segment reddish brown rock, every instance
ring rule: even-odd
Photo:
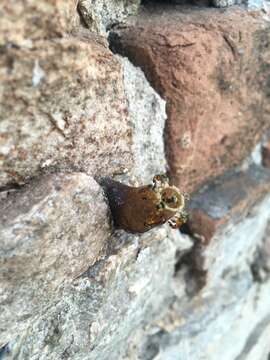
[[[142,67],[152,85],[167,101],[168,118],[166,136],[167,155],[172,176],[176,184],[187,191],[198,189],[202,183],[234,166],[247,156],[266,128],[270,126],[269,80],[270,76],[270,25],[258,14],[251,14],[240,8],[235,8],[226,10],[189,8],[173,6],[163,8],[159,7],[144,11],[130,24],[118,28],[111,36],[111,46],[117,51],[127,56],[137,65]]]
[[[270,171],[261,167],[253,164],[247,171],[230,171],[209,184],[207,188],[203,189],[193,196],[190,205],[190,215],[189,226],[191,233],[201,239],[201,241],[205,246],[211,241],[212,237],[218,233],[224,226],[230,222],[232,224],[236,223],[248,216],[250,210],[256,204],[270,191]]]

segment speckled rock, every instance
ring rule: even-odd
[[[114,29],[110,35],[111,49],[126,56],[134,63],[143,69],[149,81],[167,102],[166,150],[172,177],[178,186],[184,187],[187,192],[200,188],[201,184],[238,164],[249,154],[266,129],[270,127],[269,113],[270,109],[268,80],[270,76],[270,26],[261,13],[252,14],[238,7],[222,10],[171,5],[163,6],[159,4],[145,8],[138,17],[131,19],[129,23]]]
[[[70,38],[51,41],[37,41],[33,48],[6,46],[2,51],[0,59],[1,78],[0,147],[0,165],[2,170],[0,176],[0,185],[10,182],[21,182],[45,169],[59,169],[67,171],[78,170],[100,176],[131,167],[132,160],[131,149],[131,133],[128,124],[128,114],[120,64],[105,47],[91,39]]]
[[[165,120],[165,104],[147,83],[141,71],[125,61],[115,58],[100,39],[91,36],[83,37],[79,36],[64,38],[57,38],[52,41],[37,41],[29,47],[19,45],[19,40],[11,46],[9,42],[2,46],[0,60],[1,81],[0,116],[0,186],[9,183],[22,183],[28,178],[46,171],[82,171],[97,177],[132,172],[135,160],[137,167],[134,176],[139,176],[140,180],[153,176],[153,172],[165,168],[163,138],[163,131]]]
[[[243,3],[245,4],[247,2],[244,0],[212,0],[211,3],[216,7],[221,8],[228,7],[234,5],[239,5]]]
[[[88,29],[95,32],[99,33],[104,34],[114,25],[124,21],[129,15],[133,15],[137,13],[140,4],[140,0],[97,0],[99,1],[91,0],[78,0],[78,8],[84,22]]]
[[[54,22],[62,24],[59,17],[64,8],[58,13],[58,2],[53,5],[39,3],[39,7],[27,2],[23,11],[21,5],[10,10],[7,6],[3,9],[5,16],[3,43],[0,59],[1,92],[0,151],[1,238],[1,337],[0,346],[9,344],[0,350],[0,355],[34,359],[36,351],[44,352],[44,359],[55,359],[59,356],[68,356],[70,344],[75,340],[74,349],[70,347],[70,353],[78,353],[78,358],[89,352],[89,340],[97,332],[93,312],[102,312],[100,308],[103,296],[111,291],[91,279],[75,279],[102,256],[106,255],[118,238],[111,237],[110,217],[101,189],[87,173],[99,178],[105,175],[115,175],[127,182],[148,182],[154,174],[165,170],[163,135],[165,119],[165,103],[148,84],[141,70],[136,68],[126,60],[115,57],[106,46],[106,41],[100,37],[73,29],[67,38],[68,26],[63,21],[63,28],[59,25],[59,33],[54,32]],[[31,10],[36,16],[37,28],[31,34]],[[162,240],[167,238],[167,233],[161,230],[151,237]],[[72,326],[77,318],[75,334],[66,331]],[[17,27],[12,28],[13,21],[18,15],[20,19]],[[132,259],[137,257],[137,244],[132,251]],[[114,350],[117,354],[125,348],[124,344]],[[121,255],[117,261],[123,268]],[[108,318],[109,327],[115,324]],[[126,325],[132,329],[137,323]],[[156,307],[164,300],[161,296]],[[51,15],[55,6],[55,18]],[[11,193],[6,199],[8,187]],[[115,301],[120,301],[116,292]],[[143,313],[138,322],[143,321]],[[111,295],[106,301],[110,304]],[[26,183],[22,188],[17,186]]]
[[[19,333],[27,327],[34,317],[38,317],[44,309],[55,301],[60,288],[71,282],[91,265],[99,259],[106,244],[110,228],[109,221],[109,211],[103,196],[103,191],[92,178],[80,173],[48,175],[30,184],[19,190],[6,193],[6,199],[3,193],[0,205],[0,319],[0,336],[2,344],[11,340]]]
[[[126,59],[119,59],[122,63],[123,68],[125,93],[127,97],[129,116],[132,138],[132,152],[134,165],[130,173],[137,183],[143,184],[151,183],[154,174],[164,173],[167,169],[167,165],[165,157],[165,152],[163,139],[166,117],[166,104],[148,83],[141,69],[135,67]]]
[[[53,297],[49,292],[44,295],[47,302],[34,317],[29,317],[18,335],[13,337],[2,350],[3,359],[59,359],[63,358],[104,360],[109,359],[178,359],[179,352],[193,360],[238,359],[266,360],[269,323],[270,264],[268,260],[270,232],[269,196],[260,197],[254,202],[253,194],[245,193],[251,197],[242,217],[236,216],[236,222],[228,222],[216,232],[214,240],[207,246],[202,247],[196,243],[193,248],[190,238],[163,226],[142,235],[128,235],[121,231],[112,234],[106,223],[100,230],[107,238],[100,259],[75,277],[70,278],[70,268],[63,272],[61,267],[56,269],[60,273],[62,282],[53,292]],[[101,206],[106,213],[108,208],[99,194],[100,188],[90,179],[92,189],[87,188],[80,200],[86,200],[88,215],[91,201],[86,195],[95,197],[95,206]],[[71,174],[67,178],[75,180],[79,176],[84,185],[90,180],[86,175]],[[65,215],[80,227],[80,221],[88,222],[84,218],[79,221],[70,213]],[[58,209],[45,201],[52,214],[57,215]],[[24,195],[19,192],[8,196],[17,196],[24,205]],[[40,230],[40,223],[33,218],[33,229]],[[90,227],[85,226],[89,239],[94,235]],[[232,338],[237,339],[232,347],[222,345],[231,343]],[[56,190],[65,195],[64,187]],[[52,235],[58,233],[58,228],[53,228]],[[73,200],[71,204],[76,208],[79,204]],[[82,265],[80,257],[77,265],[79,269]],[[5,210],[6,218],[10,218],[10,214]],[[97,237],[96,225],[92,222]],[[18,205],[16,213],[22,211]],[[98,224],[103,220],[97,217]],[[38,274],[33,277],[34,281],[38,278]],[[256,180],[261,181],[261,175]],[[68,188],[68,194],[73,192]],[[250,216],[245,216],[247,210]]]
[[[77,2],[76,0],[56,0],[50,1],[42,0],[38,1],[32,0],[12,0],[2,4],[0,11],[1,22],[0,25],[0,41],[1,51],[7,45],[11,47],[20,47],[33,48],[33,41],[54,39],[65,36],[78,28],[79,24],[79,15],[76,10]]]
[[[171,300],[172,292],[170,283],[174,270],[175,251],[183,251],[191,246],[190,241],[176,233],[171,233],[167,228],[160,228],[152,231],[142,236],[132,236],[120,233],[115,237],[107,240],[114,245],[115,253],[104,257],[81,276],[69,282],[65,281],[54,293],[53,300],[46,294],[43,300],[47,299],[47,306],[42,308],[42,312],[36,313],[35,317],[30,318],[23,331],[9,343],[4,359],[26,359],[59,359],[63,357],[75,359],[119,359],[125,354],[127,342],[134,331],[146,324],[166,309]],[[89,231],[93,237],[93,231],[88,227]],[[18,317],[13,317],[14,321]]]

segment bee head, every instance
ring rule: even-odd
[[[177,211],[183,209],[185,205],[185,199],[178,189],[173,186],[169,186],[164,189],[160,192],[161,201],[166,209],[174,211]]]

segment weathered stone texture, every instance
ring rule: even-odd
[[[78,9],[80,13],[85,24],[89,30],[99,33],[104,34],[114,25],[119,23],[126,19],[129,15],[133,15],[137,13],[140,4],[140,0],[101,0],[97,1],[93,0],[78,0]]]
[[[77,0],[57,0],[47,1],[43,0],[39,1],[31,0],[12,0],[1,4],[0,15],[1,19],[0,28],[0,42],[1,48],[6,44],[28,48],[32,48],[33,44],[33,41],[53,39],[64,36],[76,29],[79,25],[79,14],[76,12]]]
[[[23,183],[26,179],[45,171],[82,171],[97,177],[122,173],[128,171],[132,173],[135,160],[137,169],[142,165],[140,172],[136,170],[133,175],[142,179],[151,177],[154,170],[165,168],[163,139],[162,138],[165,119],[165,104],[147,83],[141,71],[136,69],[126,61],[117,58],[110,52],[101,38],[79,33],[75,36],[64,37],[47,34],[46,30],[53,31],[54,25],[46,21],[48,28],[39,27],[40,37],[31,37],[28,28],[18,36],[18,29],[9,28],[15,15],[24,17],[21,24],[27,24],[29,12],[34,11],[36,17],[44,20],[42,9],[51,19],[50,8],[39,5],[40,9],[34,9],[29,5],[22,14],[9,14],[8,9],[4,8],[7,21],[0,58],[0,104],[1,108],[0,117],[0,186],[9,183]],[[27,44],[20,37],[26,36]],[[141,134],[144,138],[138,139]]]
[[[240,4],[245,1],[238,0],[240,1],[230,0],[213,0],[212,2],[215,7],[217,7],[221,8],[231,6],[236,4]]]
[[[120,359],[124,354],[128,340],[136,329],[145,325],[155,317],[166,309],[171,299],[170,280],[173,276],[175,251],[190,247],[190,241],[177,234],[168,233],[165,229],[156,229],[140,237],[122,234],[119,239],[107,239],[116,243],[124,241],[116,254],[100,260],[86,272],[84,276],[62,285],[53,299],[37,318],[32,318],[27,327],[17,338],[10,342],[10,353],[6,355],[6,359],[13,358],[23,359],[27,357],[33,359],[57,359],[65,356],[74,359]]]
[[[44,168],[84,171],[91,174],[100,176],[117,171],[124,167],[129,168],[132,160],[131,149],[131,134],[128,124],[128,114],[122,78],[121,65],[106,48],[91,40],[85,40],[77,38],[68,38],[36,42],[34,47],[30,49],[23,47],[5,46],[0,57],[1,79],[0,159],[2,171],[0,177],[0,184],[23,181],[27,177],[35,175]]]
[[[269,264],[266,259],[269,248],[269,196],[256,195],[249,182],[242,181],[243,196],[232,205],[236,208],[239,201],[247,205],[239,207],[232,217],[236,221],[228,221],[218,228],[210,244],[196,243],[190,251],[192,243],[188,237],[161,227],[142,235],[128,235],[121,231],[111,236],[108,226],[107,207],[97,184],[84,174],[58,175],[48,176],[24,190],[10,194],[5,201],[4,217],[5,235],[8,228],[18,232],[16,223],[9,220],[14,217],[24,224],[22,236],[27,239],[27,230],[31,226],[33,234],[39,234],[35,241],[45,247],[35,254],[46,260],[45,252],[59,259],[55,262],[48,258],[48,268],[46,274],[36,271],[42,267],[42,261],[34,260],[28,267],[36,266],[34,274],[30,274],[32,281],[31,286],[24,280],[19,287],[10,282],[17,294],[22,288],[42,293],[46,306],[31,294],[29,302],[21,310],[33,306],[35,316],[18,320],[20,311],[7,317],[21,326],[21,333],[16,336],[18,328],[13,330],[14,337],[4,339],[10,340],[4,359],[59,359],[64,357],[75,359],[149,359],[150,353],[154,359],[176,359],[180,351],[188,359],[233,359],[251,357],[254,352],[266,352],[269,317]],[[270,172],[261,168],[255,172],[252,164],[241,177],[253,176],[253,187],[262,189]],[[71,245],[76,253],[76,271],[86,270],[78,277],[73,277],[70,259],[61,263],[55,248],[68,258]],[[102,236],[106,245],[100,258],[98,250],[93,255],[92,244]],[[13,250],[34,256],[33,240],[27,248],[23,247]],[[99,257],[93,266],[84,268],[84,260],[88,261],[92,256]],[[231,188],[231,177],[224,177],[224,188]],[[81,244],[84,250],[84,256],[76,252],[82,239],[89,239]],[[32,207],[24,214],[23,207],[36,198]],[[232,341],[232,337],[239,340],[232,347],[223,345]],[[210,191],[207,196],[210,203],[216,198]],[[44,223],[53,224],[49,232]],[[9,204],[16,198],[15,208]],[[26,294],[22,293],[21,299],[27,299]],[[223,198],[226,203],[227,198],[224,190]],[[62,244],[72,238],[72,243]],[[88,215],[96,214],[96,220]],[[58,248],[59,234],[62,240]],[[263,344],[255,347],[259,340]],[[41,288],[35,289],[35,283]],[[49,291],[56,284],[60,285]],[[81,226],[85,233],[81,234]],[[21,276],[27,268],[21,271]]]
[[[204,242],[200,247],[200,240],[197,242],[200,249],[200,260],[198,265],[204,270],[210,267],[211,271],[207,279],[208,283],[214,279],[219,278],[226,269],[233,268],[236,263],[240,264],[239,254],[244,254],[248,260],[252,259],[257,246],[261,246],[269,219],[269,210],[270,206],[269,197],[262,202],[257,211],[258,206],[253,206],[257,203],[254,198],[254,193],[246,194],[237,203],[232,205],[230,222],[224,223],[216,227],[216,231],[211,235],[213,236],[209,244],[205,245]],[[270,189],[270,173],[268,173],[268,193]],[[241,187],[245,191],[249,191],[249,185]],[[259,175],[255,168],[251,170],[257,172],[255,176]],[[212,201],[215,197],[208,197]],[[257,212],[259,216],[253,216]],[[237,233],[233,228],[237,227]],[[239,190],[236,185],[235,190]],[[200,225],[203,226],[203,220]],[[227,232],[223,230],[226,228]]]
[[[172,176],[177,184],[188,190],[198,189],[201,184],[210,178],[217,175],[234,166],[247,156],[266,128],[270,127],[269,79],[270,75],[270,25],[261,16],[247,13],[244,9],[235,8],[224,11],[213,9],[195,9],[173,6],[164,8],[156,6],[141,12],[137,18],[130,21],[130,25],[125,25],[114,30],[111,36],[111,48],[127,56],[135,64],[141,66],[152,85],[167,101],[168,120],[167,125],[166,149]]]
[[[121,61],[123,65],[124,83],[125,91],[127,98],[130,124],[132,136],[132,152],[134,165],[130,172],[134,178],[142,182],[147,183],[151,182],[154,174],[165,173],[167,164],[166,164],[163,138],[166,116],[165,108],[166,104],[154,90],[148,85],[143,72],[139,69],[134,67],[126,58]]]
[[[91,265],[99,259],[106,244],[110,227],[109,222],[109,211],[104,199],[102,190],[93,179],[84,174],[78,173],[67,174],[49,175],[26,186],[22,189],[8,194],[0,203],[0,281],[1,285],[0,296],[0,320],[1,344],[11,340],[20,332],[25,329],[27,322],[40,314],[42,309],[50,305],[56,296],[60,286],[71,282]]]

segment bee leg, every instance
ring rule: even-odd
[[[181,211],[173,216],[172,218],[168,220],[169,225],[174,229],[180,228],[188,219],[188,214],[187,212],[182,210],[183,211]]]
[[[183,193],[183,194],[185,201],[190,201],[190,195],[187,193]]]
[[[183,223],[185,223],[180,219],[182,218],[173,217],[175,218],[171,218],[168,222],[171,228],[176,229],[180,228]]]
[[[153,178],[153,190],[155,190],[169,186],[169,180],[166,174],[158,174],[160,175],[155,175]]]

